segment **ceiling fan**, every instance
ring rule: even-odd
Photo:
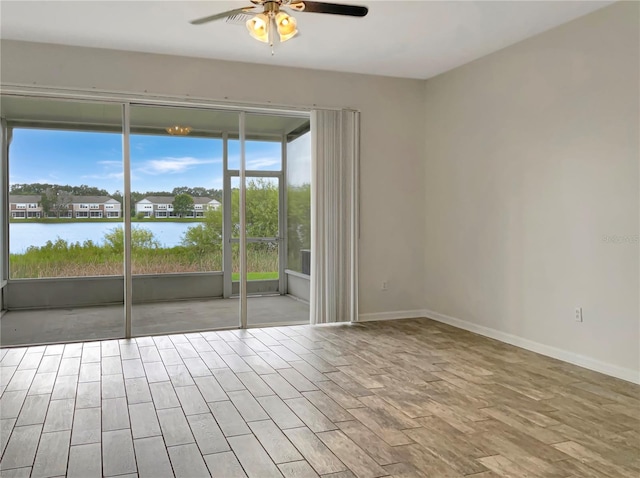
[[[277,31],[281,42],[287,41],[295,36],[298,32],[296,19],[286,12],[287,8],[297,12],[321,13],[360,17],[366,16],[369,8],[362,6],[349,5],[302,0],[250,0],[254,5],[235,9],[190,21],[194,25],[199,25],[218,20],[242,13],[257,13],[246,21],[246,26],[251,36],[259,41],[269,43],[273,48],[274,32]]]

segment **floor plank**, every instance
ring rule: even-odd
[[[21,427],[14,427],[4,453],[0,462],[0,470],[6,470],[16,468],[31,467],[36,453],[38,444],[43,425],[29,425]]]
[[[348,469],[323,443],[312,431],[307,428],[299,428],[284,430],[285,435],[286,435],[315,470],[320,475],[340,472]]]
[[[72,429],[72,427],[75,399],[66,399],[64,400],[54,400],[50,402],[46,417],[44,424],[43,433],[70,430]]]
[[[273,461],[277,464],[301,460],[303,459],[299,453],[273,421],[269,420],[250,422],[249,424],[253,433],[267,452]]]
[[[306,461],[296,461],[294,462],[284,463],[279,465],[280,470],[286,478],[319,478],[319,476],[313,469]]]
[[[246,473],[249,478],[281,478],[282,475],[277,467],[253,435],[242,435],[228,438],[229,443]]]
[[[101,427],[101,408],[88,408],[86,409],[75,409],[72,432],[71,444],[74,445],[100,442],[102,430]]]
[[[115,431],[108,431],[103,433],[102,440],[103,475],[107,477],[137,472],[135,458],[135,454],[130,430],[117,430]]]
[[[215,418],[226,437],[248,434],[251,433],[246,423],[230,401],[222,401],[218,402],[210,403],[209,406]]]
[[[374,478],[386,475],[386,471],[380,466],[361,448],[340,431],[330,431],[321,433],[317,435],[323,442],[353,473],[362,478]]]
[[[167,450],[161,436],[144,438],[134,440],[134,446],[136,458],[138,475],[141,478],[168,478],[174,476]]]
[[[183,411],[179,408],[157,410],[158,419],[167,447],[178,445],[193,443],[195,441]]]
[[[212,478],[246,478],[246,475],[242,467],[232,451],[208,455],[204,457],[205,460]]]
[[[71,431],[67,430],[42,434],[40,440],[31,475],[32,478],[62,476],[66,474],[70,442]]]
[[[213,417],[212,413],[197,415],[191,415],[187,417],[188,422],[200,450],[203,455],[213,454],[228,451],[229,447],[224,435]]]
[[[68,478],[85,478],[102,477],[102,472],[101,443],[95,443],[91,444],[70,446],[70,449],[67,474]]]
[[[310,402],[304,398],[298,398],[296,399],[285,400],[285,402],[305,424],[305,425],[315,433],[337,429],[336,425],[332,422],[323,414]]]
[[[129,405],[129,413],[133,440],[134,439],[150,437],[161,435],[161,431],[155,408],[152,403],[147,402]]]
[[[129,412],[126,398],[122,397],[120,398],[106,399],[102,401],[102,431],[110,431],[130,428]]]
[[[230,399],[243,418],[245,422],[250,422],[260,420],[266,420],[269,418],[266,412],[262,408],[250,392],[246,390],[230,392],[228,394]]]
[[[174,473],[176,478],[207,477],[209,473],[203,457],[198,448],[195,444],[189,444],[185,445],[173,446],[168,448],[169,455],[173,468]]]

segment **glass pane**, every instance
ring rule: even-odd
[[[9,200],[4,206],[9,222],[9,277],[13,282],[4,297],[10,308],[33,309],[27,314],[10,310],[3,317],[2,345],[10,345],[118,338],[124,335],[123,301],[124,297],[122,222],[123,159],[122,104],[95,103],[12,96],[2,96],[2,113],[12,137],[8,150]]]
[[[120,124],[121,106],[17,98],[3,99],[3,114],[8,114],[12,130],[12,139],[9,149],[9,181],[11,185],[8,210],[10,220],[9,235],[10,252],[9,273],[11,279],[54,278],[89,276],[110,276],[123,274],[123,256],[122,243],[118,241],[122,223],[122,133]],[[14,122],[11,117],[14,109],[16,113]],[[84,126],[85,122],[92,124],[91,128]]]
[[[206,111],[177,108],[132,107],[130,144],[132,177],[132,251],[134,274],[159,274],[222,271],[222,139],[208,130],[214,128],[216,118]],[[188,126],[193,128],[187,135],[169,134],[165,128],[173,126]]]
[[[287,254],[287,269],[310,276],[311,219],[311,162],[310,131],[287,144]]]
[[[259,242],[250,242],[254,238],[271,238],[278,237],[278,209],[279,205],[278,190],[279,179],[275,178],[263,178],[249,177],[245,179],[247,183],[246,204],[247,251],[247,262],[248,280],[278,279],[278,245],[277,241]],[[239,178],[231,177],[232,197],[232,238],[239,239]],[[232,277],[234,281],[239,280],[239,249],[236,242],[232,249],[233,273]]]
[[[248,238],[273,237],[278,237],[279,233],[278,221],[279,209],[279,182],[278,178],[264,178],[246,177],[246,229]]]
[[[278,244],[274,242],[267,242],[263,243],[247,243],[247,281],[279,279],[278,264]],[[235,242],[232,246],[232,254],[233,270],[232,277],[233,281],[239,281],[240,276],[239,255],[239,244]]]
[[[282,147],[280,137],[273,141],[263,141],[247,140],[245,153],[246,157],[246,170],[263,171],[280,171],[282,168]],[[231,170],[238,170],[240,166],[239,160],[240,156],[240,144],[239,140],[229,140],[229,164],[228,168]]]
[[[279,211],[279,201],[278,178],[266,178],[246,177],[247,186],[246,195],[246,230],[247,238],[278,237],[279,231],[278,217]],[[239,238],[239,177],[231,177],[232,234],[233,238]]]

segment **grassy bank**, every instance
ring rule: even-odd
[[[83,245],[77,247],[73,246],[63,249],[33,248],[22,254],[10,254],[10,275],[11,279],[118,275],[123,275],[123,254],[109,249],[103,246]],[[175,247],[171,248],[132,250],[132,274],[159,274],[222,271],[222,253],[199,253],[184,247]],[[278,278],[278,260],[277,251],[248,251],[247,257],[250,280]],[[239,261],[236,253],[233,262],[234,281],[239,277]]]

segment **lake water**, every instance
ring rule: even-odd
[[[58,237],[69,242],[81,242],[91,240],[95,243],[100,244],[104,243],[104,234],[117,227],[122,227],[121,224],[111,222],[107,223],[94,222],[82,223],[19,223],[11,222],[10,227],[9,243],[11,253],[23,253],[30,246],[44,246],[48,240],[55,241]],[[199,223],[179,222],[169,222],[150,222],[143,225],[133,223],[133,228],[142,227],[151,231],[156,239],[165,247],[172,247],[180,244],[184,233],[189,228]]]

